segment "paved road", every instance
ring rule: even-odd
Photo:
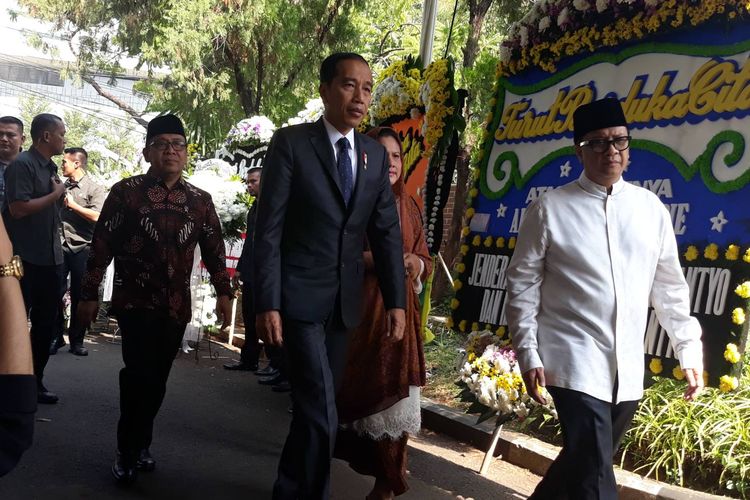
[[[151,450],[158,463],[156,472],[140,475],[137,483],[130,489],[121,489],[114,484],[109,472],[115,453],[115,428],[118,415],[118,372],[121,367],[120,346],[103,335],[86,338],[91,356],[83,358],[73,356],[64,348],[50,360],[45,379],[46,385],[60,396],[60,404],[39,407],[33,448],[25,454],[16,470],[0,480],[0,499],[106,499],[133,498],[166,499],[269,499],[279,454],[290,420],[288,395],[274,393],[258,384],[251,374],[224,371],[220,365],[236,355],[215,344],[211,348],[216,359],[209,358],[208,346],[204,341],[198,353],[180,354],[173,367],[164,404],[155,424],[155,437]],[[499,485],[446,458],[439,445],[424,444],[410,451],[411,490],[401,498],[412,499],[475,498],[524,498],[516,488]],[[338,500],[364,498],[373,479],[359,476],[342,463],[335,460],[333,472],[333,499]]]

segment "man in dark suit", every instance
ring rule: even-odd
[[[388,334],[395,342],[402,338],[404,325],[405,289],[402,247],[398,215],[388,178],[388,164],[383,146],[354,130],[366,115],[371,100],[372,76],[367,62],[358,54],[340,53],[327,57],[321,65],[319,90],[325,107],[324,117],[316,123],[291,126],[275,132],[264,161],[263,188],[258,204],[255,240],[256,325],[260,338],[272,345],[285,345],[293,403],[293,418],[282,454],[273,494],[273,499],[328,499],[330,466],[338,422],[334,398],[346,359],[347,331],[361,321],[364,241],[366,236],[371,247],[389,322]]]
[[[233,279],[236,284],[237,280],[242,282],[242,311],[245,328],[245,342],[242,348],[239,362],[223,364],[226,370],[248,371],[257,371],[260,352],[260,347],[255,329],[255,315],[252,285],[253,264],[252,259],[253,250],[252,239],[255,228],[255,218],[257,205],[255,201],[247,212],[246,237],[239,260],[238,260]],[[261,174],[261,167],[252,167],[247,171],[246,178],[247,193],[256,198],[259,193]]]

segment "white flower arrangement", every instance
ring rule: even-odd
[[[247,147],[254,148],[269,142],[276,128],[272,121],[264,116],[254,116],[242,120],[232,127],[226,137],[225,143],[228,150],[243,147]]]
[[[537,407],[541,406],[528,395],[513,349],[498,336],[486,330],[479,332],[473,332],[468,336],[467,347],[460,364],[460,380],[476,401],[487,409],[482,416],[481,420],[497,415],[497,426],[515,418],[524,419]],[[540,387],[540,392],[548,402],[543,408],[557,418],[552,399],[546,389]]]
[[[324,106],[321,98],[316,98],[307,102],[304,109],[295,116],[291,118],[281,126],[284,127],[305,123],[311,123],[316,121],[323,116]]]
[[[235,175],[229,175],[225,173],[233,171],[233,167],[223,160],[215,159],[209,159],[197,163],[194,173],[185,180],[195,186],[210,193],[217,213],[221,222],[225,237],[230,240],[239,238],[246,225],[246,215],[251,202],[246,193],[245,186],[240,177]]]

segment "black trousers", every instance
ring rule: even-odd
[[[63,253],[64,259],[61,278],[59,307],[57,331],[57,337],[62,339],[64,328],[64,320],[62,299],[68,287],[68,275],[70,275],[70,285],[69,285],[71,304],[71,313],[68,331],[68,336],[71,347],[76,346],[82,346],[86,329],[80,326],[77,319],[77,307],[80,300],[81,283],[86,270],[86,265],[89,254],[89,246],[77,252],[71,251],[67,246],[63,246]]]
[[[120,417],[117,430],[117,441],[119,451],[129,458],[133,458],[138,451],[151,445],[153,433],[153,423],[165,396],[167,380],[175,357],[185,331],[186,323],[177,321],[169,317],[167,313],[141,309],[118,314],[117,318],[122,334],[122,355],[125,366],[120,372]]]
[[[31,322],[31,328],[30,332],[34,372],[37,378],[37,382],[41,386],[43,382],[44,370],[49,359],[49,348],[57,327],[58,303],[59,296],[58,291],[62,269],[61,265],[42,266],[23,261],[24,271],[24,276],[21,280],[21,286],[27,314]]]
[[[618,499],[616,482],[612,462],[613,458],[638,406],[638,401],[625,401],[618,404],[609,403],[592,397],[582,392],[556,387],[547,387],[554,401],[560,422],[564,441],[561,452],[552,464],[529,500],[565,499],[574,500],[614,500]]]
[[[287,355],[287,370],[292,389],[293,415],[289,433],[284,446],[273,491],[274,500],[327,500],[330,496],[330,464],[334,449],[338,422],[336,407],[336,392],[340,386],[346,361],[347,337],[346,331],[338,322],[330,321],[326,324],[305,322],[283,317],[284,348]]]
[[[260,354],[260,346],[255,326],[254,298],[251,284],[243,281],[242,288],[242,307],[243,319],[245,327],[245,342],[241,351],[241,355],[240,359],[241,363],[248,365],[257,365]]]

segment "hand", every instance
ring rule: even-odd
[[[282,323],[279,311],[275,310],[271,310],[256,314],[256,330],[259,337],[265,344],[279,347],[283,346]]]
[[[216,310],[217,318],[222,319],[222,325],[219,330],[224,330],[231,324],[232,318],[232,302],[230,296],[222,295],[217,298]]]
[[[77,321],[80,327],[87,328],[93,323],[97,316],[98,310],[98,301],[93,300],[89,301],[79,301],[76,313]]]
[[[420,259],[416,255],[412,253],[405,253],[404,256],[404,265],[407,276],[411,281],[415,281],[418,277],[420,273],[421,269]]]
[[[232,288],[236,289],[240,287],[240,283],[242,280],[240,271],[235,270],[235,272],[232,278],[231,282]]]
[[[547,404],[546,400],[539,392],[538,386],[545,387],[546,383],[545,380],[544,369],[540,367],[528,370],[529,371],[524,372],[522,376],[526,387],[527,392],[534,400],[543,405]]]
[[[65,192],[65,186],[57,176],[51,176],[51,185],[53,190],[52,192],[56,194],[56,198],[61,198]]]
[[[392,342],[398,342],[403,339],[405,324],[405,310],[398,308],[388,309],[386,318],[387,324],[387,335]]]
[[[691,401],[695,399],[701,391],[704,385],[703,374],[702,368],[688,368],[683,370],[688,385],[683,396],[685,400]]]
[[[66,192],[63,201],[64,206],[71,209],[76,205],[77,205],[75,201],[73,196],[69,193]]]

